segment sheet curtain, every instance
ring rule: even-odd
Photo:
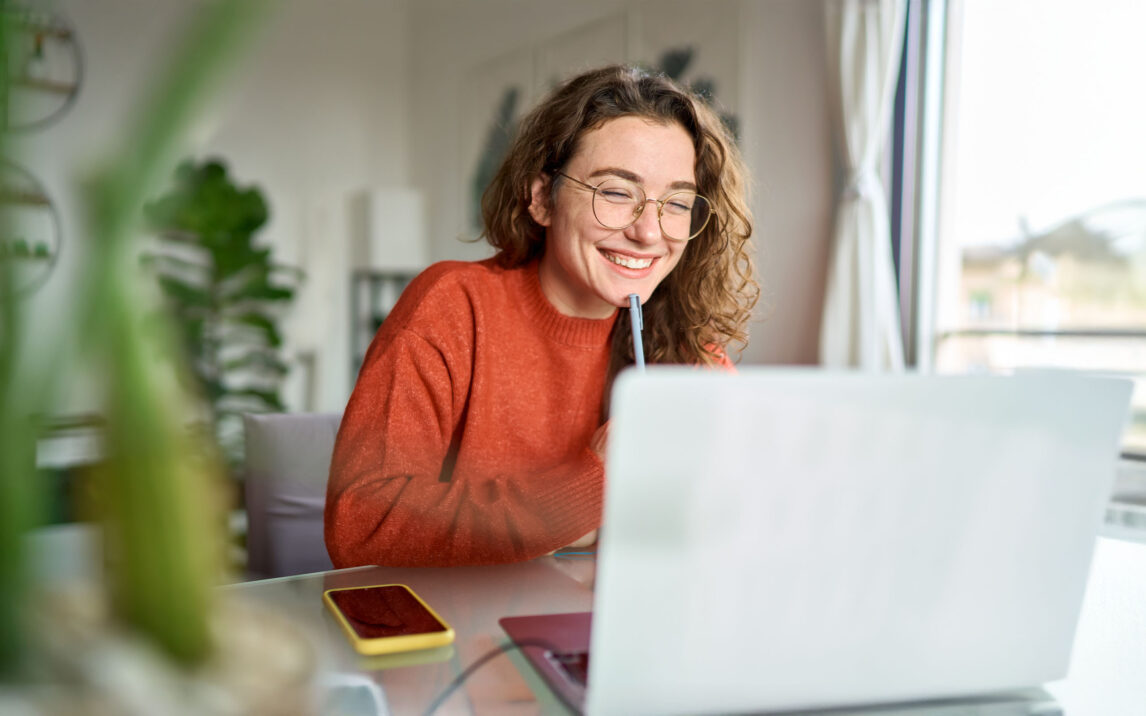
[[[906,19],[906,0],[826,0],[825,14],[830,80],[833,96],[835,132],[839,144],[844,179],[837,206],[820,337],[820,364],[831,367],[853,367],[877,371],[902,371],[904,355],[891,244],[887,196],[879,172],[879,163],[889,129]]]

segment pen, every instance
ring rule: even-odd
[[[629,294],[629,308],[634,350],[635,364],[638,369],[644,371],[644,355],[641,331],[643,330],[643,315],[639,295],[635,294]]]

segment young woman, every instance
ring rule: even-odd
[[[748,251],[751,222],[746,202],[745,170],[734,143],[713,110],[666,78],[629,67],[609,66],[574,77],[557,88],[525,118],[503,165],[483,198],[485,237],[498,253],[480,262],[442,262],[429,267],[410,284],[371,344],[339,430],[328,487],[325,518],[326,545],[336,567],[370,564],[416,566],[506,563],[534,558],[566,546],[591,542],[601,521],[609,386],[619,370],[634,362],[631,331],[623,308],[634,293],[643,303],[646,362],[731,366],[725,349],[745,339],[744,327],[759,293]]]

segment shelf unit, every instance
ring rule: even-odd
[[[4,132],[42,129],[64,115],[78,96],[83,77],[83,61],[77,35],[66,18],[56,12],[32,7],[31,2],[7,2],[0,6],[8,31],[8,44],[0,59],[0,126]],[[62,242],[62,225],[58,210],[44,187],[30,171],[6,158],[0,158],[0,223],[5,233],[0,236],[0,259],[11,283],[5,283],[4,291],[26,296],[44,284],[56,265]]]
[[[351,388],[355,383],[367,349],[376,332],[397,301],[402,292],[419,271],[388,271],[359,269],[352,272],[350,294],[350,332]]]
[[[0,263],[11,264],[4,269],[14,269],[8,278],[13,282],[4,289],[16,295],[25,295],[36,290],[45,283],[56,265],[62,242],[62,227],[58,210],[42,185],[27,169],[8,160],[0,158],[0,223],[6,232],[0,235]]]
[[[0,58],[0,70],[7,78],[0,93],[0,120],[5,130],[27,130],[41,128],[54,122],[71,107],[78,95],[83,79],[83,58],[77,35],[64,17],[57,13],[32,9],[26,4],[9,4],[0,10],[7,15],[11,34],[11,47],[6,56]]]

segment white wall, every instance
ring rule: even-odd
[[[306,375],[296,370],[284,396],[293,409],[340,410],[349,392],[348,284],[352,247],[348,204],[354,195],[372,186],[414,186],[427,197],[430,258],[476,258],[489,254],[484,244],[461,244],[463,174],[459,117],[473,71],[520,47],[533,47],[543,63],[565,61],[583,51],[586,61],[649,59],[666,46],[730,26],[727,42],[706,41],[711,50],[696,59],[702,70],[734,79],[717,93],[741,118],[744,154],[755,177],[754,204],[759,265],[765,294],[743,361],[758,363],[811,363],[815,361],[831,214],[832,171],[820,3],[809,0],[654,0],[565,2],[557,0],[322,0],[279,0],[276,13],[254,39],[247,63],[235,71],[216,105],[195,128],[187,153],[199,157],[220,154],[240,182],[259,184],[268,195],[273,218],[261,237],[275,246],[278,260],[302,266],[309,275],[285,321],[289,358],[308,352],[315,357],[314,402],[304,403]],[[20,140],[21,155],[63,208],[65,242],[59,269],[35,297],[37,315],[61,315],[85,242],[75,181],[94,159],[129,143],[122,133],[141,93],[196,4],[185,0],[55,0],[79,31],[86,59],[86,81],[76,105],[58,124]],[[92,409],[94,391],[79,381],[64,409]],[[612,27],[618,17],[624,24],[617,58]],[[688,19],[674,27],[663,19],[678,15]]]
[[[742,88],[745,156],[755,178],[754,207],[758,265],[763,293],[757,312],[760,319],[751,326],[749,345],[741,358],[745,363],[816,364],[833,213],[834,175],[822,3],[804,0],[743,0],[741,44],[743,49]]]
[[[352,195],[373,186],[409,184],[409,57],[407,8],[405,0],[280,0],[211,108],[195,127],[184,155],[199,158],[222,156],[239,183],[260,185],[269,200],[272,218],[259,239],[275,246],[277,261],[304,267],[308,276],[284,322],[289,360],[308,352],[316,355],[314,404],[303,405],[305,372],[296,369],[283,396],[294,409],[341,410],[350,387],[348,336],[349,204]],[[60,316],[83,245],[92,243],[84,234],[75,180],[93,160],[117,150],[130,150],[130,138],[122,135],[155,69],[160,66],[197,4],[183,0],[59,0],[53,3],[75,26],[85,55],[85,81],[75,106],[56,125],[21,140],[27,163],[63,209],[65,241],[58,270],[35,297],[38,314]],[[94,408],[95,381],[80,381],[61,409],[78,412]]]
[[[295,0],[281,3],[246,71],[235,82],[214,127],[205,135],[202,152],[226,156],[239,175],[264,187],[271,203],[272,220],[265,233],[276,246],[280,260],[303,268],[308,274],[285,325],[291,354],[311,354],[314,359],[314,404],[305,405],[306,363],[298,364],[284,393],[295,409],[341,411],[352,384],[349,349],[349,278],[354,238],[349,214],[353,197],[374,186],[409,184],[409,44],[406,2],[369,0]]]
[[[477,4],[452,0],[424,0],[412,7],[413,67],[412,112],[417,119],[413,124],[414,182],[434,199],[428,226],[432,259],[478,259],[491,254],[485,243],[467,243],[461,240],[475,237],[464,226],[462,189],[468,167],[462,166],[461,118],[475,111],[462,103],[466,83],[474,71],[488,62],[602,18],[613,17],[624,12],[625,4],[609,0],[587,0],[575,3],[552,0],[488,0]]]
[[[143,58],[162,56],[178,28],[185,23],[190,6],[170,0],[149,5],[141,0],[102,0],[98,4],[81,0],[61,0],[43,5],[59,8],[78,34],[85,61],[83,86],[72,108],[47,128],[9,135],[10,149],[24,166],[36,176],[59,209],[62,233],[58,263],[48,280],[28,301],[31,334],[28,349],[35,361],[64,324],[78,319],[72,296],[76,293],[76,276],[86,252],[94,248],[82,222],[83,210],[77,184],[92,172],[95,165],[113,149],[128,144],[123,129],[128,123],[141,86],[150,75],[154,65]],[[100,376],[67,371],[60,410],[69,413],[93,411],[99,403]]]

